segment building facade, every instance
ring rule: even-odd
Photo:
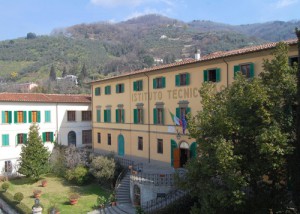
[[[186,114],[195,115],[201,108],[199,89],[204,82],[213,82],[218,90],[224,89],[234,81],[237,72],[241,72],[249,78],[256,77],[263,71],[263,59],[273,59],[271,54],[277,43],[270,43],[262,45],[224,52],[218,52],[193,60],[188,60],[167,65],[158,66],[92,82],[92,98],[93,120],[92,126],[93,132],[93,148],[95,152],[104,153],[112,152],[119,156],[140,162],[160,164],[176,168],[181,167],[191,158],[196,155],[196,146],[195,139],[190,138],[186,129]],[[291,63],[297,60],[297,40],[285,41],[289,46],[289,54]]]
[[[43,94],[15,93],[0,93],[0,166],[0,174],[8,174],[16,172],[17,166],[17,161],[22,147],[26,142],[29,128],[32,123],[38,124],[40,129],[39,132],[46,147],[51,151],[54,146],[54,142],[63,145],[74,145],[78,147],[81,147],[86,145],[91,146],[92,139],[91,122],[91,100],[90,96],[82,95],[65,95]]]

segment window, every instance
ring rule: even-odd
[[[125,121],[124,116],[125,118],[125,110],[123,109],[116,109],[116,123],[124,123]]]
[[[143,89],[143,81],[141,80],[137,80],[139,81],[134,81],[133,83],[133,87],[134,91],[142,91]]]
[[[29,118],[29,122],[31,123],[34,122],[32,123],[40,122],[40,111],[30,111],[28,112]]]
[[[189,85],[190,80],[190,76],[189,73],[182,73],[184,74],[179,74],[175,76],[175,82],[176,86],[184,86]]]
[[[141,150],[142,152],[143,148],[143,137],[138,137],[138,150]]]
[[[4,171],[7,173],[11,173],[12,171],[12,162],[10,161],[5,161],[5,166]]]
[[[76,121],[76,116],[75,111],[67,111],[67,121]]]
[[[157,139],[157,153],[162,154],[163,154],[163,140],[161,139]]]
[[[135,109],[134,110],[134,123],[137,124],[143,124],[143,109],[139,108]]]
[[[14,114],[14,122],[17,123],[26,123],[26,111],[15,111]]]
[[[10,111],[2,111],[2,122],[3,124],[7,123],[11,123],[12,121],[12,112]]]
[[[240,72],[248,78],[250,78],[254,77],[254,65],[253,63],[249,63],[247,64],[235,65],[234,68],[234,76],[236,76],[237,72]]]
[[[17,144],[25,144],[27,140],[27,134],[17,134]]]
[[[190,108],[188,107],[178,107],[180,108],[176,108],[176,116],[180,119],[182,119],[184,117],[185,120],[186,118],[186,116],[189,112],[190,114]]]
[[[97,143],[101,144],[101,133],[97,133]]]
[[[153,80],[153,88],[156,89],[161,88],[165,88],[166,83],[165,82],[165,77],[159,77],[154,79]]]
[[[290,57],[289,60],[289,64],[290,66],[294,66],[298,64],[298,56],[293,56],[295,57]]]
[[[163,125],[164,123],[164,109],[162,108],[155,108],[153,109],[154,111],[154,115],[153,113],[154,120],[154,124],[156,124]]]
[[[91,111],[82,111],[82,121],[91,121],[92,116],[91,115]]]
[[[105,95],[107,95],[111,94],[111,86],[106,86],[105,89]]]
[[[107,141],[108,145],[111,145],[111,134],[108,134],[107,137]]]
[[[82,144],[91,144],[92,142],[92,130],[83,130],[82,133]]]
[[[100,96],[101,94],[101,88],[100,87],[96,87],[95,90],[95,96]]]
[[[51,111],[47,110],[45,112],[45,122],[51,122]]]
[[[9,146],[9,134],[3,134],[2,137],[2,146]]]
[[[124,84],[117,84],[116,87],[116,93],[123,93],[124,91]]]
[[[97,121],[96,119],[97,122],[101,122],[101,111],[102,110],[98,109],[96,111],[96,115]]]
[[[106,109],[105,111],[104,109],[104,122],[106,122],[110,123],[111,121],[111,110],[110,109]]]
[[[42,138],[43,142],[53,142],[54,135],[53,132],[43,132],[42,134]]]
[[[204,78],[204,82],[220,82],[220,76],[221,70],[219,69],[210,69],[208,70],[204,70],[203,72]]]

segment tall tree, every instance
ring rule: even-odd
[[[192,195],[198,198],[198,205],[193,208],[193,213],[246,213],[250,211],[254,213],[267,213],[271,210],[275,212],[285,210],[288,202],[287,182],[288,178],[287,167],[287,157],[292,153],[294,137],[293,126],[293,111],[287,111],[295,98],[295,72],[288,66],[287,49],[286,45],[280,44],[274,53],[274,59],[270,61],[266,60],[264,64],[265,72],[262,77],[249,80],[240,75],[232,85],[223,91],[214,93],[214,85],[205,85],[200,91],[202,99],[203,110],[189,121],[189,131],[192,137],[197,139],[198,151],[198,156],[187,165],[188,171],[183,186],[190,190]]]
[[[53,64],[50,69],[49,79],[52,81],[55,81],[56,79],[56,72]]]
[[[64,66],[62,74],[62,77],[65,77],[67,74],[67,70],[65,66]]]
[[[22,146],[22,150],[21,152],[19,162],[20,160],[20,166],[18,170],[18,172],[26,176],[26,177],[30,177],[36,180],[38,180],[42,174],[44,174],[48,172],[49,168],[49,160],[50,154],[48,150],[44,145],[40,136],[39,135],[39,129],[38,125],[34,124],[32,124],[29,131],[27,143],[26,144]]]

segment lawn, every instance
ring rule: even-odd
[[[24,194],[24,198],[22,202],[30,208],[32,207],[34,203],[33,190],[41,190],[42,192],[40,199],[41,204],[44,206],[43,213],[47,213],[47,211],[50,206],[55,204],[60,210],[60,213],[69,214],[67,213],[78,214],[85,213],[94,209],[94,205],[96,204],[97,196],[102,195],[107,198],[111,192],[102,188],[99,184],[93,183],[83,186],[78,186],[70,184],[63,179],[53,176],[49,175],[43,178],[48,181],[48,185],[42,188],[41,181],[35,182],[28,178],[17,179],[9,181],[10,185],[8,192],[13,195],[17,192],[21,192]],[[70,205],[68,198],[70,193],[79,193],[80,197],[77,205]],[[2,184],[0,182],[0,187]]]

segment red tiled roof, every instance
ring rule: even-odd
[[[128,72],[117,76],[109,77],[108,77],[104,79],[93,81],[91,83],[99,82],[116,78],[119,78],[136,74],[149,72],[151,71],[155,71],[167,68],[170,68],[179,66],[191,64],[199,62],[212,60],[214,59],[227,57],[236,55],[240,55],[255,52],[266,50],[274,48],[279,43],[277,42],[271,42],[273,43],[268,43],[256,46],[252,46],[234,50],[228,51],[220,51],[209,54],[208,55],[202,56],[200,60],[188,59],[182,61],[169,64],[161,65],[143,69],[144,70],[136,70],[138,71]],[[293,40],[288,40],[283,42],[289,45],[293,45],[297,44],[297,39],[291,39]]]
[[[91,103],[91,96],[89,95],[80,95],[52,94],[31,93],[10,93],[6,92],[4,93],[0,93],[0,102],[32,102],[53,103]]]

